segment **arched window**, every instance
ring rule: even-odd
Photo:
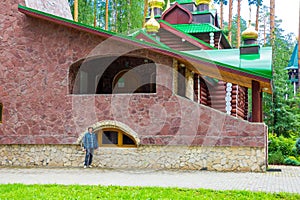
[[[137,92],[141,84],[139,78],[133,70],[130,70],[126,69],[121,71],[113,78],[113,92],[111,93],[130,93]]]
[[[151,60],[142,57],[126,56],[111,56],[107,57],[97,57],[79,61],[71,65],[69,71],[69,90],[70,94],[99,94],[138,93],[156,93],[156,64]]]
[[[137,145],[134,139],[133,138],[122,131],[117,129],[105,128],[106,129],[99,130],[97,134],[98,134],[98,142],[100,146],[107,147],[137,147]]]
[[[2,123],[2,117],[3,109],[3,105],[4,104],[0,103],[0,123]]]

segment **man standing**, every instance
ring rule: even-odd
[[[86,132],[83,138],[83,144],[85,152],[86,152],[84,164],[84,168],[88,167],[91,168],[92,160],[94,152],[94,150],[98,148],[98,142],[97,135],[93,132],[93,128],[91,127],[89,127],[88,130],[87,134]]]

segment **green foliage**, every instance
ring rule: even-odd
[[[111,13],[110,18],[111,26],[110,26],[112,31],[120,33],[128,34],[138,28],[142,28],[143,18],[143,13],[144,1],[136,0],[125,0],[121,1],[113,1],[113,10]]]
[[[300,153],[299,155],[298,151],[300,148],[300,140],[298,137],[297,141],[295,137],[289,138],[287,138],[281,135],[278,137],[275,135],[269,134],[269,144],[268,148],[269,164],[282,164],[295,165],[299,165],[300,160],[298,160]]]
[[[257,5],[261,6],[263,2],[263,0],[248,0],[248,4],[251,5]]]
[[[269,142],[270,140],[269,147],[269,152],[275,152],[280,151],[284,157],[289,157],[287,156],[293,155],[293,151],[292,150],[294,146],[295,142],[295,139],[291,138],[286,138],[282,136],[277,137],[276,135],[271,135],[270,133],[269,138]]]
[[[231,44],[234,49],[237,45],[237,42],[235,38],[237,38],[237,18],[238,18],[236,14],[233,18],[232,23],[231,31],[232,35],[232,44]],[[247,22],[242,17],[241,19],[241,27],[240,25],[241,29],[241,34],[245,29],[246,31],[247,26]],[[228,28],[228,23],[226,22],[224,22],[224,29],[226,33],[227,31],[227,35],[230,30]]]
[[[89,25],[93,26],[94,20],[93,4],[93,0],[78,0],[78,22]],[[72,14],[74,17],[74,6],[73,1],[75,0],[69,0],[69,2]]]
[[[225,6],[226,5],[228,4],[228,0],[214,0],[214,3],[219,4],[222,2]]]
[[[291,156],[289,157],[284,160],[284,164],[289,165],[300,166],[300,163],[295,157]]]
[[[131,31],[137,28],[142,28],[143,18],[143,10],[144,2],[139,0],[108,0],[108,13],[109,17],[108,24],[108,29],[115,32],[127,34]],[[105,27],[105,16],[106,0],[78,0],[78,22],[89,25],[94,26],[94,23],[98,27],[104,29]],[[69,0],[70,8],[74,17],[74,0]]]
[[[206,200],[223,199],[227,200],[252,199],[267,199],[271,200],[276,199],[286,199],[295,200],[300,198],[300,194],[280,193],[267,193],[261,192],[239,191],[217,191],[205,189],[194,189],[172,188],[146,187],[131,187],[109,186],[91,186],[69,185],[34,185],[12,184],[6,184],[4,185],[0,185],[0,199],[7,199],[11,200],[18,199],[28,200],[35,199],[52,200],[69,199],[150,199],[172,199],[176,200],[187,199],[201,199]]]
[[[284,162],[284,157],[281,151],[277,150],[279,151],[271,152],[269,152],[268,157],[268,163],[271,164],[276,165],[283,164]]]
[[[296,149],[296,155],[299,156],[300,156],[300,138],[298,138],[295,145]]]
[[[277,20],[277,25],[275,33],[275,40],[273,52],[273,95],[265,95],[263,100],[264,104],[264,119],[265,123],[269,126],[269,131],[278,135],[284,135],[285,137],[289,137],[291,133],[297,133],[299,136],[300,128],[300,93],[294,98],[293,91],[293,87],[288,80],[287,70],[283,69],[288,66],[288,63],[290,58],[294,47],[294,36],[291,34],[283,35],[283,30],[279,28],[280,23]]]

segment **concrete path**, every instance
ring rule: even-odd
[[[0,168],[0,184],[14,183],[35,184],[58,184],[105,185],[132,186],[151,186],[172,187],[195,188],[203,188],[219,190],[245,190],[254,191],[279,192],[300,193],[300,167],[282,166],[271,166],[270,169],[281,169],[281,172],[251,173],[237,173],[229,172],[225,173],[219,172],[200,171],[144,170],[127,170],[107,169],[91,168],[93,169],[73,168]]]

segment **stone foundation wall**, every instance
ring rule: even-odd
[[[197,170],[206,169],[212,171],[243,171],[264,172],[266,169],[266,153],[264,148],[255,147],[206,147],[200,146],[196,147],[180,146],[140,146],[137,148],[100,148],[95,151],[93,165],[102,168],[114,168],[123,169],[127,168],[162,169],[174,169]],[[25,167],[39,166],[42,167],[46,166],[59,167],[82,167],[85,155],[80,146],[76,145],[0,145],[0,166],[10,167],[8,166]]]

